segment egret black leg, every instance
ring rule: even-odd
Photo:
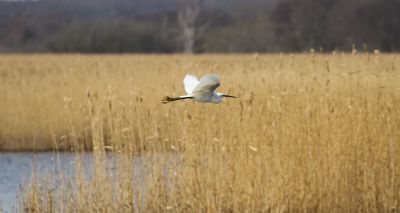
[[[164,98],[163,96],[162,103],[164,104],[174,101],[186,99],[192,99],[192,97],[175,97],[165,96]]]

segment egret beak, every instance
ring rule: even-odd
[[[238,98],[235,96],[223,94],[222,97],[227,97],[234,98]]]

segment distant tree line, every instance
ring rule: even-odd
[[[389,52],[400,51],[400,0],[276,0],[269,4],[264,4],[254,1],[249,5],[242,1],[234,1],[237,7],[209,6],[199,1],[193,0],[198,8],[187,8],[189,4],[176,1],[170,5],[165,4],[164,0],[150,1],[154,9],[142,9],[131,0],[119,0],[115,1],[103,0],[38,0],[40,1],[0,2],[0,52],[71,52],[94,53],[116,53],[133,52],[156,53],[187,52],[190,48],[195,52],[303,52],[312,49],[324,51],[347,51],[352,49],[353,45],[362,50],[368,51],[376,49]],[[187,22],[184,18],[193,18]]]

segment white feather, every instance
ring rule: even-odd
[[[220,79],[218,75],[216,74],[209,74],[201,78],[199,82],[193,90],[192,93],[214,93],[215,89],[220,86]]]
[[[203,77],[199,80],[193,75],[187,74],[183,81],[185,90],[187,95],[175,97],[166,96],[162,99],[162,103],[166,104],[166,103],[174,101],[186,99],[190,99],[194,101],[219,104],[224,97],[236,98],[237,97],[225,94],[216,92],[215,91],[220,85],[220,77],[216,74],[209,74]]]
[[[193,91],[196,86],[198,85],[199,81],[196,76],[188,74],[187,74],[184,79],[183,81],[185,90],[188,95],[192,94]]]

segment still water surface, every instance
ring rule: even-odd
[[[0,213],[7,212],[16,212],[15,208],[17,200],[18,192],[24,184],[28,184],[31,179],[32,170],[39,175],[54,175],[58,176],[60,169],[62,171],[64,178],[73,179],[75,172],[75,162],[78,155],[73,153],[58,153],[58,155],[52,152],[40,153],[30,153],[0,153]],[[166,174],[168,171],[168,167],[178,162],[176,156],[172,156],[167,155],[162,157],[162,161],[156,161],[149,158],[135,157],[132,161],[134,172],[135,174],[134,181],[139,183],[141,186],[140,182],[144,183],[147,174],[145,169],[149,164],[153,164],[156,162],[162,162],[161,166]],[[93,155],[90,153],[85,153],[78,156],[83,162],[85,167],[90,168],[93,162]],[[111,165],[109,169],[114,167],[116,157],[113,155],[107,155],[108,165]],[[167,177],[164,181],[168,182],[173,185],[175,185]],[[87,178],[91,176],[88,169]]]

